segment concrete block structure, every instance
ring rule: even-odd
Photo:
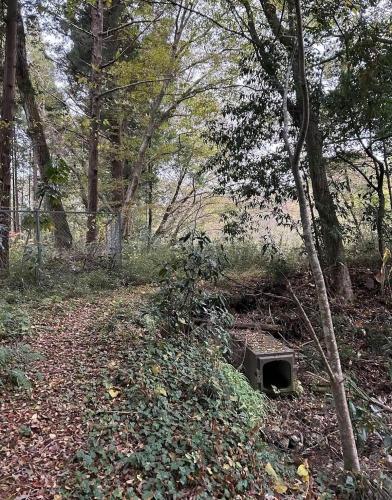
[[[293,392],[295,387],[295,355],[293,350],[287,347],[281,342],[277,340],[271,335],[253,330],[246,330],[240,332],[236,331],[233,335],[234,339],[240,344],[245,351],[243,357],[243,371],[252,386],[256,389],[271,394],[283,394]]]

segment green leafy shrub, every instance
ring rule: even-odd
[[[142,245],[134,243],[123,246],[123,271],[127,274],[129,281],[140,284],[150,283],[159,281],[160,277],[159,274],[165,262],[166,262],[172,258],[174,252],[172,246],[161,244],[154,245],[148,250],[145,245]]]
[[[253,240],[247,240],[245,241],[239,241],[225,245],[225,251],[227,258],[227,262],[226,266],[227,271],[238,272],[242,272],[240,273],[251,271],[261,273],[264,268],[267,259],[261,244]]]
[[[275,254],[265,263],[264,272],[274,283],[281,283],[285,282],[286,277],[294,274],[306,266],[305,260],[300,248],[292,248],[284,254],[280,253]]]
[[[85,288],[89,290],[96,291],[102,290],[113,289],[118,285],[118,281],[114,273],[106,269],[97,269],[91,271],[87,273],[82,273],[79,277],[78,284],[81,289]]]
[[[386,324],[383,324],[381,321],[372,325],[368,325],[366,329],[367,331],[367,340],[368,348],[373,352],[378,355],[383,354],[388,358],[392,358],[392,329],[390,325],[391,320],[389,317],[385,319]]]
[[[390,429],[387,422],[382,412],[382,408],[378,407],[375,400],[372,400],[368,395],[359,385],[353,377],[347,377],[347,384],[349,396],[349,407],[351,418],[358,444],[363,447],[372,433],[383,439],[384,447],[389,454],[392,449],[392,437]]]
[[[356,239],[351,245],[347,245],[346,253],[348,265],[351,266],[365,267],[376,268],[379,266],[380,258],[379,251],[378,253],[376,238],[371,234],[366,234],[365,228],[363,228],[363,239]]]
[[[227,310],[225,301],[222,295],[212,293],[205,287],[209,283],[215,283],[222,274],[225,263],[225,258],[221,248],[218,253],[205,233],[190,233],[180,240],[173,257],[161,270],[161,284],[159,292],[155,295],[152,302],[148,308],[148,318],[155,316],[153,322],[164,332],[168,334],[191,334],[199,338],[214,338],[220,341],[222,345],[227,345],[227,338],[226,329],[232,319]]]
[[[225,271],[232,273],[266,275],[270,277],[274,281],[278,281],[282,280],[283,275],[289,275],[298,270],[298,265],[302,266],[306,261],[301,256],[302,251],[301,248],[291,246],[282,250],[282,245],[276,246],[276,244],[268,240],[263,241],[249,240],[244,241],[236,241],[225,245],[225,252],[226,258]]]
[[[225,326],[229,320],[224,302],[204,289],[207,283],[219,278],[223,264],[222,254],[218,255],[205,234],[193,233],[181,240],[173,257],[162,271],[161,289],[146,306],[139,317],[127,313],[123,303],[107,322],[108,328],[100,328],[103,338],[112,345],[114,335],[122,336],[114,324],[119,321],[127,330],[131,317],[145,326],[144,334],[130,337],[134,343],[121,357],[121,366],[104,374],[105,388],[116,401],[115,409],[102,414],[91,433],[88,446],[77,453],[78,469],[72,489],[68,481],[67,487],[77,498],[185,498],[191,495],[201,499],[258,496],[272,491],[269,478],[265,473],[266,464],[277,461],[276,455],[270,451],[261,439],[260,429],[267,410],[268,400],[250,387],[245,378],[225,362],[223,355],[227,338]],[[282,473],[278,462],[274,467]],[[108,341],[108,330],[112,335]]]

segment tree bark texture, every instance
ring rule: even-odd
[[[113,208],[116,212],[120,211],[123,203],[124,195],[124,172],[123,161],[121,157],[122,135],[122,125],[118,120],[112,119],[111,122],[111,130],[110,137],[114,150],[111,154],[111,175],[112,179],[111,202]]]
[[[11,170],[12,140],[15,98],[15,68],[16,64],[17,14],[17,0],[8,0],[6,24],[5,57],[3,71],[3,88],[0,129],[0,269],[7,270],[9,266],[9,236],[11,225],[11,216],[10,212],[11,204]]]
[[[323,153],[323,138],[320,129],[318,116],[315,116],[310,110],[309,125],[305,143],[309,166],[309,172],[312,184],[313,197],[317,211],[319,215],[324,249],[325,261],[327,267],[326,274],[331,277],[334,289],[338,295],[344,298],[348,301],[352,301],[354,297],[350,276],[346,263],[341,227],[337,215],[333,198],[330,191],[329,186]]]
[[[378,199],[377,218],[376,222],[378,242],[378,248],[381,259],[383,259],[385,248],[384,226],[385,212],[385,206],[386,204],[384,190],[384,183],[385,171],[384,166],[380,161],[380,167],[378,171],[377,179],[378,183]]]
[[[147,229],[148,247],[150,247],[152,240],[152,236],[153,214],[153,210],[152,206],[153,204],[153,190],[154,186],[153,177],[153,169],[151,161],[148,166],[148,170],[147,193]]]
[[[119,212],[122,206],[124,197],[124,161],[122,155],[122,146],[123,130],[127,123],[127,121],[122,115],[121,103],[115,100],[115,93],[108,94],[102,103],[101,116],[108,125],[106,129],[109,136],[112,147],[110,163],[110,168],[112,180],[110,205],[114,212]],[[122,16],[126,8],[126,3],[122,0],[113,0],[107,14],[103,19],[105,33],[106,31],[114,30],[110,36],[109,43],[104,44],[102,51],[102,61],[105,68],[112,65],[116,60],[119,51],[121,51],[123,34],[121,30],[117,30],[122,21]],[[116,87],[115,79],[112,83],[112,87]]]
[[[18,87],[28,125],[28,134],[32,142],[34,153],[34,160],[37,164],[42,182],[46,184],[50,182],[49,173],[52,163],[51,155],[47,142],[44,129],[35,95],[35,93],[31,79],[27,58],[25,34],[23,20],[20,12],[18,13],[17,28],[18,37],[17,50],[16,75]],[[73,240],[65,212],[60,196],[45,196],[45,205],[49,212],[54,226],[54,231],[55,243],[58,248],[71,248]]]
[[[18,169],[17,146],[17,142],[15,138],[15,128],[14,126],[13,141],[13,160],[12,177],[13,199],[13,228],[16,233],[20,230],[19,207],[19,199],[18,194],[19,190],[18,181]]]

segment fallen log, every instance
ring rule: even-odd
[[[282,328],[278,325],[271,324],[258,322],[237,322],[237,320],[231,328],[232,329],[238,329],[240,330],[247,329],[254,330],[252,329],[263,331],[279,332]]]

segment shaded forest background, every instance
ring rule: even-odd
[[[85,220],[87,242],[96,240],[95,212],[121,212],[124,239],[143,239],[149,246],[185,233],[196,223],[221,237],[223,227],[232,235],[245,229],[247,223],[263,230],[252,233],[255,241],[265,238],[273,245],[284,231],[283,239],[300,246],[295,234],[298,217],[292,201],[295,195],[280,131],[285,58],[291,47],[285,30],[274,24],[279,20],[279,7],[267,3],[265,9],[242,2],[217,6],[159,2],[110,2],[91,7],[88,3],[25,2],[23,17],[18,13],[18,32],[15,122],[12,126],[13,151],[9,182],[5,179],[4,208],[29,211],[41,206],[50,212],[58,246],[72,246],[72,233],[63,210],[91,212]],[[358,254],[378,252],[382,259],[390,234],[391,185],[389,168],[390,146],[390,61],[389,20],[384,3],[350,3],[339,5],[332,2],[322,8],[317,3],[306,6],[307,51],[311,104],[310,126],[306,143],[307,156],[303,168],[310,170],[306,185],[318,250],[338,289],[349,296],[344,247]],[[288,107],[294,122],[301,117],[294,93]],[[26,213],[13,217],[13,232],[18,234]],[[251,20],[260,24],[260,33],[253,33]],[[282,230],[276,229],[279,223],[292,230]],[[3,23],[3,51],[6,30]]]

